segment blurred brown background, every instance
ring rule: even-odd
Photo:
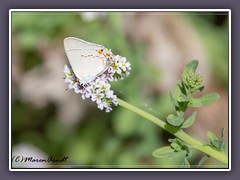
[[[68,61],[63,48],[63,39],[70,36],[80,38],[90,42],[102,44],[114,53],[125,57],[132,63],[132,70],[130,76],[124,80],[112,83],[112,88],[118,96],[126,101],[150,112],[159,117],[163,118],[175,111],[170,102],[168,91],[174,88],[176,83],[181,77],[181,73],[186,63],[193,59],[199,59],[199,66],[197,72],[203,76],[205,88],[204,93],[211,92],[218,92],[221,97],[219,101],[210,106],[196,109],[189,109],[188,114],[194,110],[198,111],[197,118],[193,126],[187,131],[195,137],[207,141],[207,131],[212,131],[219,137],[221,128],[225,126],[226,132],[225,139],[228,141],[228,13],[180,12],[133,12],[46,12],[12,12],[12,142],[13,154],[20,154],[42,158],[51,156],[58,158],[65,156],[69,157],[67,164],[55,167],[92,167],[177,167],[175,161],[154,158],[151,154],[157,148],[165,146],[170,135],[144,119],[120,107],[116,107],[113,112],[108,114],[97,109],[95,104],[83,99],[72,91],[65,91],[67,86],[63,79],[63,67]],[[191,164],[197,164],[203,155],[195,151],[191,159]],[[26,167],[49,167],[43,163],[33,164],[29,162]],[[219,164],[211,159],[206,164]]]

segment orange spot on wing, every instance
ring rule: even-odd
[[[99,49],[98,52],[99,54],[103,54],[103,49]]]

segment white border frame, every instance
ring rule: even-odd
[[[231,10],[229,9],[10,9],[9,12],[9,171],[231,171]],[[30,11],[39,12],[84,12],[88,11],[103,12],[107,11],[118,12],[175,12],[219,12],[223,11],[229,13],[228,19],[229,21],[229,46],[228,73],[229,78],[228,79],[229,86],[228,90],[229,95],[228,104],[228,113],[229,117],[228,122],[229,127],[228,134],[229,140],[228,144],[229,162],[228,169],[214,169],[216,168],[202,169],[160,169],[162,168],[156,169],[129,169],[72,169],[68,168],[64,169],[63,168],[39,169],[20,169],[22,168],[17,169],[11,167],[12,163],[11,138],[11,123],[12,119],[11,114],[11,103],[12,101],[11,96],[12,86],[11,88],[12,78],[11,80],[12,74],[12,58],[11,54],[12,40],[12,31],[11,27],[12,21],[11,17],[12,12],[32,12]]]

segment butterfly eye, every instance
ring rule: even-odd
[[[103,49],[99,49],[98,52],[99,54],[103,54]]]

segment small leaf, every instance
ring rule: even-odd
[[[175,106],[173,107],[178,106],[177,100],[174,98],[170,90],[170,99],[172,103],[172,104]]]
[[[201,167],[206,161],[209,157],[208,155],[207,155],[203,157],[200,161],[198,165],[198,167]]]
[[[186,65],[183,71],[182,75],[183,79],[186,79],[187,76],[188,78],[188,76],[191,72],[195,72],[198,65],[198,60],[193,60],[191,61],[187,64]]]
[[[197,91],[201,91],[200,92],[204,90],[204,86],[201,86],[190,90],[191,93],[193,93]]]
[[[177,100],[181,94],[185,94],[185,89],[183,84],[182,81],[179,80],[176,85],[175,89],[171,92],[172,96],[175,100]]]
[[[178,81],[177,84],[178,88],[179,88],[181,93],[178,94],[180,95],[182,94],[187,95],[187,92],[185,83],[182,81]]]
[[[189,98],[188,98],[186,89],[184,83],[182,81],[178,81],[176,86],[174,90],[172,91],[171,92],[170,97],[172,104],[176,107],[174,108],[178,111],[185,111],[189,102]]]
[[[190,157],[192,155],[191,150],[188,145],[184,144],[182,147],[182,149],[186,151],[186,157]]]
[[[178,96],[178,101],[181,102],[188,102],[189,100],[189,98],[184,94],[180,94],[179,98]]]
[[[173,142],[177,142],[177,141],[176,137],[175,139],[168,139],[168,142],[175,143]]]
[[[187,159],[188,158],[184,158],[183,162],[181,163],[180,168],[190,168],[190,165]]]
[[[181,151],[182,149],[182,147],[183,143],[181,142],[182,141],[177,138],[174,139],[169,139],[168,141],[172,144],[170,144],[172,148],[176,151]]]
[[[183,117],[176,116],[172,114],[171,114],[167,116],[167,122],[173,126],[179,126],[183,123],[184,119]]]
[[[177,143],[173,142],[175,143],[171,143],[171,147],[176,151],[180,151],[182,148],[182,146]]]
[[[199,60],[193,60],[188,63],[186,65],[184,69],[183,73],[185,73],[189,74],[191,72],[195,72],[199,62],[197,61]]]
[[[221,128],[221,139],[223,139],[224,138],[225,128]]]
[[[196,113],[198,112],[194,111],[196,112],[193,112],[189,118],[182,124],[181,128],[186,128],[190,127],[193,123],[195,119]]]
[[[175,159],[179,157],[183,157],[182,158],[186,156],[186,151],[174,151],[173,154],[172,152],[168,158],[171,159]]]
[[[225,144],[222,140],[221,144],[220,151],[224,153],[225,153],[224,148],[225,150]]]
[[[208,130],[207,134],[209,138],[211,141],[212,143],[214,140],[218,140],[218,139],[215,134],[209,131]]]
[[[177,83],[177,84],[174,90],[174,94],[176,98],[182,94],[182,89],[181,91],[182,87],[182,81],[179,80]]]
[[[223,143],[224,145],[223,140],[220,140],[219,143],[219,149],[222,150],[223,148]]]
[[[208,93],[210,94],[206,94],[201,97],[197,98],[192,98],[190,101],[190,102],[189,106],[193,107],[197,107],[206,106],[210,105],[218,100],[221,97],[216,93]]]
[[[215,148],[220,149],[220,142],[218,140],[214,139],[215,140],[211,141],[212,144]]]
[[[167,157],[171,156],[171,154],[175,151],[169,146],[165,146],[165,147],[157,149],[154,151],[153,151],[152,155],[157,158],[169,158]]]
[[[167,140],[171,143],[176,143],[180,145],[181,147],[183,144],[183,143],[180,139],[176,138],[172,139]]]

